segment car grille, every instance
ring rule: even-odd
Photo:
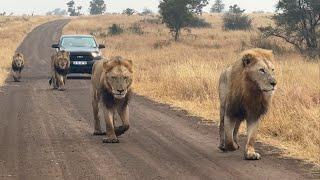
[[[70,54],[70,60],[73,61],[92,61],[93,59],[92,55],[84,54]]]

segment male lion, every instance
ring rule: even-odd
[[[239,128],[241,122],[246,118],[247,128],[247,142],[244,157],[248,160],[257,160],[261,158],[260,154],[256,153],[254,147],[253,147],[257,130],[261,116],[266,113],[270,104],[277,83],[274,74],[274,67],[272,63],[274,59],[272,51],[257,48],[257,49],[246,50],[241,55],[241,60],[236,61],[232,66],[227,69],[221,74],[219,82],[220,112],[220,144],[219,148],[224,151],[233,151],[239,148],[237,141],[237,135]]]
[[[118,56],[117,57],[113,57],[109,60],[98,61],[93,65],[92,76],[93,98],[92,102],[94,118],[94,135],[102,135],[104,134],[101,130],[100,122],[98,112],[99,114],[99,103],[101,98],[102,100],[101,105],[103,109],[106,126],[106,138],[103,139],[103,143],[119,143],[117,136],[119,136],[129,129],[129,108],[128,104],[130,99],[131,93],[132,76],[133,72],[132,67],[133,69],[132,61],[124,59]],[[114,116],[117,111],[122,121],[122,126],[118,127],[114,127]]]
[[[66,76],[68,72],[70,65],[70,60],[69,56],[70,56],[69,52],[64,51],[60,51],[51,56],[51,62],[52,76],[49,82],[50,86],[52,83],[54,89],[65,90],[65,86]]]
[[[14,57],[13,55],[12,65],[13,77],[14,81],[19,82],[20,82],[21,76],[21,71],[23,70],[24,66],[24,57],[22,53],[15,53]]]

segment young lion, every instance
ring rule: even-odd
[[[23,70],[24,66],[24,57],[22,53],[15,53],[14,57],[13,55],[12,65],[13,77],[14,81],[19,82],[20,82],[21,76],[21,71]]]
[[[131,90],[133,69],[132,61],[124,59],[118,56],[119,57],[113,57],[109,60],[105,60],[96,62],[93,67],[92,73],[92,77],[93,97],[92,102],[94,118],[94,135],[105,135],[101,130],[100,122],[98,112],[99,114],[99,104],[101,98],[102,100],[101,106],[103,109],[106,126],[106,138],[103,139],[103,143],[119,143],[118,137],[129,129],[129,108],[128,104],[131,96]],[[117,111],[122,121],[122,126],[118,127],[114,127],[114,116]]]
[[[59,51],[51,57],[51,62],[52,76],[49,82],[50,86],[52,83],[54,89],[65,90],[66,75],[67,75],[70,65],[70,61],[69,56],[70,56],[69,52],[63,51]]]
[[[256,153],[254,147],[253,147],[258,126],[261,116],[266,113],[270,104],[277,82],[274,73],[274,67],[272,63],[274,59],[272,51],[261,49],[253,49],[242,52],[241,60],[236,61],[232,66],[227,69],[221,74],[219,84],[220,110],[220,144],[219,148],[224,151],[233,151],[239,148],[237,141],[237,135],[240,124],[246,118],[247,128],[247,141],[244,158],[248,160],[257,160],[261,158],[260,154]]]

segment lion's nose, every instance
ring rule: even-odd
[[[121,89],[121,90],[118,89],[117,91],[121,94],[125,91]]]
[[[275,79],[272,79],[270,83],[272,86],[276,86],[277,82]]]

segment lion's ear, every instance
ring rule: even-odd
[[[112,69],[111,62],[109,61],[104,61],[103,63],[103,67],[106,71],[107,72],[108,72]]]
[[[246,67],[252,64],[255,59],[253,55],[251,54],[244,54],[242,58],[243,66]]]

